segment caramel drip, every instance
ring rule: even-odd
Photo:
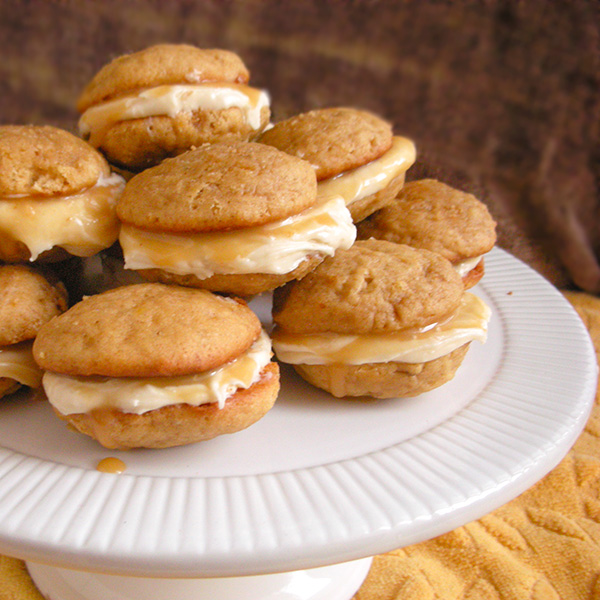
[[[272,332],[273,346],[280,361],[292,364],[360,364],[379,362],[400,362],[415,363],[426,362],[447,354],[462,345],[474,340],[485,341],[490,314],[490,309],[481,299],[470,293],[465,293],[457,311],[442,321],[420,330],[414,329],[377,334],[353,335],[344,335],[331,333],[317,334],[288,334],[277,328]]]
[[[98,184],[78,194],[43,198],[31,196],[0,198],[0,239],[12,240],[24,244],[31,254],[30,260],[35,260],[39,255],[55,246],[60,246],[71,254],[82,257],[90,256],[112,245],[118,237],[118,224],[115,211],[115,205],[125,183],[120,176],[114,174],[109,177],[101,178]]]
[[[216,403],[220,409],[224,407],[226,400],[240,388],[247,389],[260,378],[260,374],[272,357],[270,339],[263,330],[250,349],[236,359],[214,370],[190,375],[140,378],[133,377],[113,378],[96,376],[82,377],[69,376],[47,371],[44,375],[43,384],[48,400],[63,415],[88,413],[96,409],[114,409],[129,413],[142,414],[168,405],[187,404],[194,406]],[[98,431],[98,438],[101,442],[102,431]]]
[[[30,340],[0,348],[0,377],[9,378],[29,387],[40,387],[42,378],[42,370],[38,367],[33,358],[32,347],[32,341]]]
[[[125,224],[121,227],[120,240],[124,255],[126,269],[160,268],[166,271],[181,274],[191,273],[202,279],[217,273],[286,273],[291,271],[311,253],[330,255],[339,247],[348,247],[353,243],[356,231],[342,197],[335,197],[292,217],[265,225],[221,232],[210,232],[183,234],[171,234],[147,231]]]
[[[104,473],[116,474],[120,474],[124,472],[127,468],[125,463],[121,460],[115,457],[106,457],[98,462],[97,466],[97,470]]]
[[[318,192],[319,196],[336,195],[343,197],[347,205],[362,199],[387,187],[393,179],[410,168],[416,158],[416,151],[413,141],[396,135],[393,139],[391,148],[379,158],[357,168],[340,174],[332,178],[321,181],[318,185]]]

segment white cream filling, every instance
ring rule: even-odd
[[[259,337],[247,352],[235,360],[218,369],[193,375],[173,377],[125,378],[90,377],[75,377],[46,371],[43,377],[43,386],[49,401],[62,415],[79,414],[102,408],[117,409],[123,412],[140,414],[169,405],[186,404],[194,406],[215,403],[222,409],[227,399],[240,389],[247,389],[259,380],[263,369],[270,362],[272,354],[270,338],[263,330]]]
[[[273,347],[278,359],[285,363],[314,365],[325,364],[345,364],[354,365],[391,362],[416,363],[427,362],[448,354],[466,343],[473,341],[485,342],[487,335],[487,327],[491,314],[490,308],[478,297],[470,293],[465,293],[458,309],[452,317],[440,324],[423,331],[363,335],[317,334],[286,334],[276,328],[272,334]]]
[[[229,83],[225,84],[207,83],[206,84],[178,85],[163,85],[141,91],[136,96],[127,96],[108,101],[88,108],[81,116],[79,122],[79,132],[85,138],[90,137],[90,142],[96,146],[101,144],[104,132],[118,122],[154,116],[166,116],[173,117],[179,113],[200,110],[223,110],[234,107],[243,111],[247,123],[253,130],[259,130],[261,123],[261,110],[270,105],[269,93],[241,84]]]
[[[33,357],[32,349],[33,341],[27,341],[0,348],[0,377],[14,380],[26,386],[36,388],[41,385],[42,377],[42,371],[37,365]]]
[[[402,173],[407,171],[414,163],[416,159],[416,151],[414,143],[409,139],[395,135],[393,139],[391,148],[379,158],[359,167],[345,172],[329,179],[318,182],[318,194],[322,196],[341,195],[348,205],[380,191],[388,186],[392,180]]]
[[[0,198],[0,238],[21,242],[27,247],[31,255],[30,260],[34,261],[44,252],[58,245],[74,256],[88,257],[113,244],[118,236],[118,223],[115,210],[116,204],[125,184],[125,180],[118,174],[100,177],[96,185],[80,193],[68,196],[41,197],[29,196]]]
[[[321,253],[330,256],[339,248],[347,249],[355,242],[356,230],[344,201],[341,197],[333,197],[292,217],[266,225],[226,231],[176,235],[147,231],[123,224],[119,238],[125,260],[125,268],[135,270],[155,268],[182,275],[192,274],[202,280],[216,274],[244,274],[253,273],[284,274],[292,271],[311,254]]]
[[[482,258],[482,256],[478,256],[476,257],[470,258],[459,261],[452,263],[454,268],[458,273],[462,277],[463,277],[473,270],[478,265]]]

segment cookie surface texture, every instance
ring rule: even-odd
[[[168,232],[200,232],[256,226],[279,220],[298,213],[314,204],[316,196],[316,178],[309,164],[274,148],[251,142],[234,142],[230,143],[207,144],[164,162],[133,177],[127,184],[117,206],[117,214],[121,221],[143,229]]]
[[[50,126],[18,125],[0,126],[0,198],[23,195],[38,197],[42,199],[49,196],[74,194],[94,185],[101,175],[109,175],[110,171],[108,164],[102,155],[83,140],[64,130]]]
[[[315,169],[319,181],[363,165],[381,156],[392,146],[392,130],[391,125],[379,117],[366,111],[343,107],[312,110],[280,122],[262,134],[259,139],[261,143],[270,145],[309,162]]]
[[[117,122],[105,132],[103,140],[99,147],[111,163],[118,167],[138,172],[158,164],[166,158],[178,155],[196,146],[206,143],[214,143],[225,141],[248,140],[256,135],[256,131],[251,127],[242,111],[237,106],[221,110],[201,110],[180,112],[173,116],[158,115],[141,119],[126,120]],[[270,112],[267,107],[261,111],[261,129],[267,124]]]
[[[34,342],[34,356],[39,365],[47,370],[68,375],[99,375],[111,377],[143,377],[184,375],[206,371],[222,365],[238,356],[249,348],[260,333],[261,327],[259,320],[243,301],[217,296],[207,291],[153,283],[126,286],[86,298],[42,328]]]
[[[319,333],[330,332],[348,334],[380,333],[427,326],[456,309],[464,290],[461,279],[447,260],[437,254],[379,240],[357,241],[349,250],[340,251],[333,257],[325,259],[316,269],[297,282],[292,282],[274,292],[273,319],[288,333]]]
[[[433,179],[425,179],[407,183],[393,202],[375,213],[368,219],[357,226],[359,239],[375,238],[426,249],[436,252],[453,262],[482,255],[491,250],[496,240],[495,223],[486,206],[472,194],[466,193]]]
[[[34,338],[41,326],[67,309],[67,294],[63,285],[59,282],[48,278],[39,271],[31,267],[23,265],[1,265],[0,270],[0,346],[5,346]]]
[[[128,91],[160,85],[184,83],[191,84],[207,82],[217,82],[248,83],[249,73],[240,57],[230,51],[218,49],[201,49],[194,46],[182,44],[159,44],[136,52],[118,57],[106,65],[96,74],[83,91],[77,103],[78,110],[82,112],[93,105],[124,94]]]

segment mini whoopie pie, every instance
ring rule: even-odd
[[[0,265],[0,397],[10,394],[23,386],[35,388],[41,386],[42,372],[34,361],[32,353],[32,343],[41,326],[67,309],[67,293],[62,283],[51,275],[29,265]]]
[[[136,270],[147,280],[167,282],[245,296],[270,290],[307,273],[325,257],[355,242],[356,228],[341,196],[317,197],[315,174],[309,163],[269,146],[252,142],[223,142],[203,145],[146,170],[129,180],[117,206],[117,214],[122,224],[119,237],[126,268]]]
[[[395,200],[358,225],[359,239],[375,238],[426,249],[439,253],[450,261],[462,277],[466,289],[473,287],[484,275],[484,255],[492,249],[496,241],[496,224],[485,204],[473,195],[454,188],[435,179],[423,179],[407,183]]]
[[[315,170],[319,184],[319,194],[330,195],[341,195],[345,200],[355,222],[359,222],[378,209],[392,201],[403,186],[406,172],[415,160],[415,147],[412,141],[404,137],[393,135],[392,126],[381,118],[367,111],[345,107],[333,107],[313,110],[276,123],[262,134],[258,140],[309,162]]]
[[[130,171],[137,172],[200,144],[225,140],[247,140],[257,135],[268,123],[270,116],[269,95],[265,92],[249,86],[249,72],[240,57],[232,52],[219,49],[203,49],[183,44],[159,44],[131,54],[121,56],[106,65],[94,76],[80,96],[77,107],[81,114],[79,125],[81,135],[102,152],[112,164]]]
[[[124,186],[124,179],[111,171],[108,163],[100,153],[75,135],[52,126],[16,125],[0,125],[0,260],[7,262],[20,262],[40,260],[53,261],[65,259],[71,255],[89,257],[112,245],[118,237],[118,224],[115,212],[116,201]]]
[[[272,341],[277,358],[282,362],[291,364],[304,380],[337,396],[366,396],[388,398],[413,396],[440,386],[453,378],[472,340],[484,341],[490,314],[487,306],[473,294],[465,293],[461,279],[447,259],[430,251],[384,241],[370,239],[356,242],[352,247],[328,258],[301,280],[292,282],[274,291]]]
[[[118,288],[87,297],[41,328],[34,343],[34,358],[44,371],[43,384],[46,394],[56,413],[81,432],[96,439],[107,448],[161,448],[187,444],[242,430],[263,417],[274,404],[279,390],[279,372],[277,364],[271,361],[271,344],[257,317],[242,300],[216,295],[208,291],[156,283],[143,283]]]

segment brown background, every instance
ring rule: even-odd
[[[0,1],[0,123],[50,123],[76,132],[75,102],[84,85],[102,65],[121,53],[134,51],[159,42],[186,42],[202,47],[224,47],[238,52],[251,70],[253,84],[270,91],[275,120],[319,106],[351,105],[373,110],[393,122],[396,132],[414,138],[418,148],[418,163],[411,171],[411,178],[429,174],[477,194],[490,208],[499,223],[499,243],[561,287],[574,286],[600,293],[600,142],[600,3],[594,0],[499,0],[452,2],[433,1],[237,0],[187,0],[9,1]]]

